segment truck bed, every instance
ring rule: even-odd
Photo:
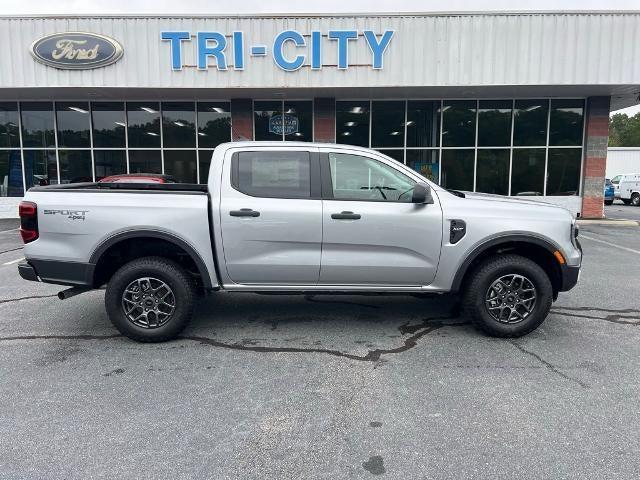
[[[205,194],[209,191],[206,184],[170,183],[117,183],[95,182],[86,182],[84,183],[75,183],[56,185],[40,186],[36,186],[29,189],[30,192],[71,191],[108,191],[112,190],[116,191],[120,190],[131,191],[148,191],[174,193],[191,193],[196,194],[200,193]]]

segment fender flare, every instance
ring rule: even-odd
[[[504,243],[513,242],[530,243],[544,248],[552,255],[556,250],[563,251],[560,247],[550,240],[545,238],[528,234],[508,234],[491,238],[478,245],[467,255],[455,274],[454,279],[452,283],[451,292],[459,292],[463,280],[472,262],[489,249],[497,245]]]
[[[143,230],[129,230],[121,232],[109,237],[97,246],[91,254],[89,262],[96,266],[103,254],[111,247],[121,241],[138,238],[155,238],[167,241],[184,250],[194,262],[201,277],[204,288],[208,290],[214,289],[208,269],[198,252],[187,242],[181,238],[173,234],[162,231],[149,229]]]

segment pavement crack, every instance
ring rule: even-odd
[[[583,388],[587,389],[591,386],[579,380],[564,373],[557,367],[543,358],[539,355],[534,352],[527,349],[518,343],[513,340],[507,340],[511,344],[521,352],[530,356],[535,359],[550,371],[555,374],[565,379],[577,384]]]
[[[10,249],[2,251],[0,251],[0,254],[2,254],[14,251],[21,250],[25,247],[18,247],[16,248]]]
[[[629,325],[636,326],[640,325],[640,310],[634,309],[608,309],[593,307],[554,307],[551,311],[557,314],[570,317],[581,318],[593,320],[598,320],[623,325]],[[566,313],[569,312],[591,312],[589,311],[607,313],[607,315],[603,317],[590,315],[586,315],[579,313]],[[636,316],[626,316],[622,314],[636,314]]]
[[[57,294],[51,294],[49,295],[36,295],[24,297],[14,298],[10,299],[0,300],[0,304],[10,303],[15,302],[26,300],[34,299],[49,298],[56,297],[57,299]]]

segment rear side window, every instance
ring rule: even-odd
[[[259,151],[261,152],[240,152],[233,155],[232,162],[232,185],[241,192],[255,197],[278,198],[311,198],[311,161],[309,152]]]

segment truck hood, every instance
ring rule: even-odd
[[[481,200],[504,203],[504,204],[521,205],[523,206],[528,205],[534,205],[538,207],[548,207],[554,209],[564,210],[570,213],[570,211],[564,207],[543,201],[534,200],[524,197],[509,197],[500,195],[481,193],[468,192],[464,192],[466,198],[474,200]]]

